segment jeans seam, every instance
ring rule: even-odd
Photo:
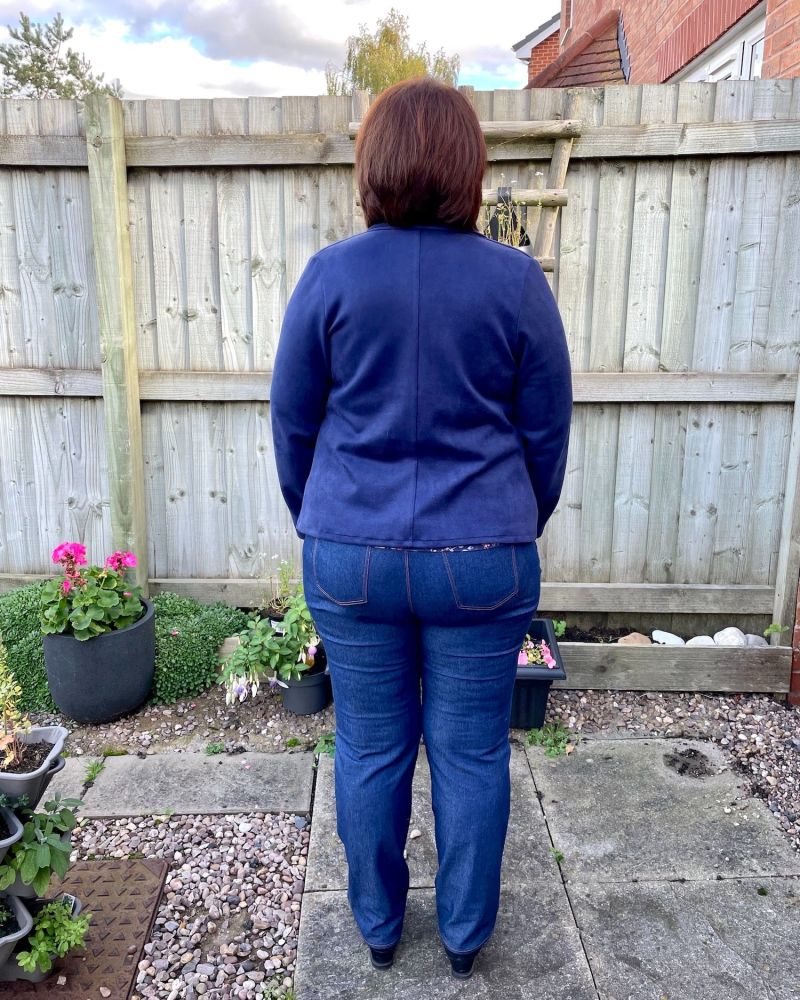
[[[408,551],[403,552],[404,560],[404,564],[407,598],[411,614],[415,614],[412,601],[411,592],[410,577]]]

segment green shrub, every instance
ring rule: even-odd
[[[156,609],[156,669],[152,701],[160,703],[170,703],[182,698],[194,696],[209,688],[219,678],[218,647],[226,637],[237,634],[245,628],[248,619],[245,613],[222,603],[207,605],[170,593],[164,593],[153,598]]]
[[[208,605],[171,593],[155,596],[156,662],[153,701],[167,703],[196,695],[209,688],[218,678],[217,647],[226,637],[240,633],[247,625],[248,617],[244,612],[221,603]],[[39,603],[43,583],[35,583],[0,595],[0,632],[8,653],[8,666],[23,691],[20,708],[27,712],[55,710],[47,682],[39,620]]]
[[[20,707],[26,712],[43,711],[53,711],[55,707],[48,686],[39,621],[40,596],[44,585],[43,581],[18,588],[0,596],[0,634],[8,655],[8,666],[23,691]]]

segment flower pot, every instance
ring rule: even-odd
[[[566,674],[554,631],[551,619],[534,618],[527,634],[536,641],[542,640],[546,641],[557,664],[557,668],[549,668],[544,665],[537,665],[518,666],[512,702],[510,727],[524,729],[541,728],[544,722],[548,696],[551,684],[554,679],[566,679]]]
[[[0,807],[0,816],[8,829],[9,835],[3,839],[0,839],[0,863],[1,865],[9,849],[21,839],[23,831],[23,825],[11,809]]]
[[[155,609],[151,601],[143,600],[146,610],[142,618],[123,629],[105,633],[84,641],[65,634],[44,635],[43,642],[49,687],[56,705],[63,714],[77,722],[94,724],[112,721],[137,709],[149,696],[153,683],[155,659]]]
[[[32,928],[32,918],[26,906],[18,898],[2,893],[0,898],[5,900],[12,907],[18,926],[17,930],[4,936],[0,930],[0,971],[5,966],[18,941],[26,937]]]
[[[45,759],[35,771],[19,774],[0,771],[0,792],[11,798],[17,799],[23,795],[27,797],[27,806],[32,809],[36,807],[55,774],[64,767],[64,762],[58,758],[68,734],[67,730],[59,725],[50,727],[33,727],[30,732],[20,737],[24,743],[33,743],[44,741],[52,744],[52,748]]]
[[[6,982],[22,980],[34,983],[41,982],[53,975],[55,967],[48,972],[33,971],[29,973],[19,965],[15,956],[17,952],[26,950],[27,936],[32,926],[25,936],[17,942],[7,960],[4,964],[0,964],[0,982]],[[63,899],[71,905],[71,917],[76,918],[82,910],[82,902],[76,897],[65,893],[55,898]],[[42,907],[52,901],[47,899],[36,899],[26,906],[31,915],[31,925],[34,918]],[[50,957],[55,961],[55,956]]]
[[[10,895],[27,900],[35,900],[37,896],[36,892],[32,885],[28,885],[23,882],[21,875],[17,873],[16,879],[5,891]],[[68,843],[71,847],[72,839],[72,832],[68,831],[61,835],[61,841]],[[29,907],[32,913],[34,911]]]
[[[330,677],[327,671],[325,658],[320,658],[315,666],[301,676],[300,680],[289,680],[285,682],[288,686],[282,690],[283,705],[287,710],[299,715],[310,715],[324,710],[330,702],[332,695]]]

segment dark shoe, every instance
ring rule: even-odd
[[[389,968],[393,965],[394,957],[396,946],[389,949],[378,949],[370,947],[371,963],[374,968],[380,970],[385,970]]]
[[[471,977],[473,973],[475,960],[480,950],[479,948],[471,952],[461,954],[451,952],[445,945],[445,951],[451,963],[453,977],[459,979],[467,979]]]

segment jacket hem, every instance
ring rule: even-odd
[[[308,536],[337,541],[349,542],[357,544],[374,545],[400,546],[412,548],[425,548],[431,546],[448,546],[478,544],[491,541],[512,544],[517,543],[522,544],[537,540],[537,536],[532,533],[503,534],[499,535],[484,534],[473,536],[461,536],[444,538],[404,539],[367,536],[357,536],[323,530],[317,531],[302,529],[303,537]]]

